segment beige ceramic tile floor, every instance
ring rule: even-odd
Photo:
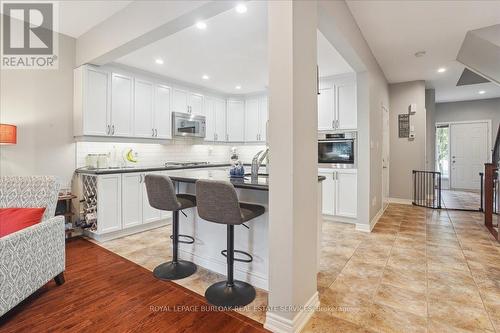
[[[500,332],[500,246],[482,225],[482,213],[433,210],[404,205],[390,205],[372,233],[356,232],[353,225],[328,222],[324,224],[322,248],[321,268],[318,279],[321,306],[305,328],[305,332]],[[170,229],[165,227],[100,244],[110,250],[151,270],[160,263],[170,258]],[[212,283],[225,277],[201,268],[192,277],[176,282],[200,294]],[[243,314],[263,323],[265,316],[264,307],[267,303],[267,293],[258,289],[258,297]]]
[[[454,209],[479,210],[480,206],[481,195],[479,191],[459,190],[442,190],[442,204],[445,208]]]

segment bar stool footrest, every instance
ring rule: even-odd
[[[178,235],[178,242],[178,243],[191,244],[192,244],[196,241],[195,240],[192,236],[181,234]],[[173,241],[174,237],[172,234],[170,237],[171,241],[172,239]],[[180,238],[185,238],[190,240],[183,240],[179,239]]]
[[[234,261],[243,262],[249,263],[253,261],[253,256],[248,253],[244,251],[236,250],[234,250],[234,254],[235,253],[241,254],[247,257],[249,259],[239,258],[234,258],[233,257]],[[222,252],[220,253],[225,257],[227,257],[227,250],[220,251]]]

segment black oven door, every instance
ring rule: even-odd
[[[354,151],[355,147],[354,140],[350,139],[343,140],[326,140],[318,141],[318,164],[355,164],[354,157],[355,152]]]

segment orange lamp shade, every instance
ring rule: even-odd
[[[0,144],[16,144],[17,142],[17,128],[15,125],[5,124],[0,124]]]

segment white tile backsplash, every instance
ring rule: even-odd
[[[246,163],[251,163],[252,158],[258,151],[263,150],[266,146],[259,144],[242,144],[238,145],[201,143],[195,144],[190,142],[176,141],[172,141],[167,144],[149,143],[98,142],[76,142],[76,164],[77,168],[84,167],[87,154],[99,154],[112,153],[116,147],[118,159],[122,161],[123,152],[131,148],[138,153],[138,163],[129,163],[126,165],[147,166],[153,166],[162,165],[168,161],[206,161],[214,163],[218,162],[227,163],[229,162],[232,147],[236,147],[240,160]]]

